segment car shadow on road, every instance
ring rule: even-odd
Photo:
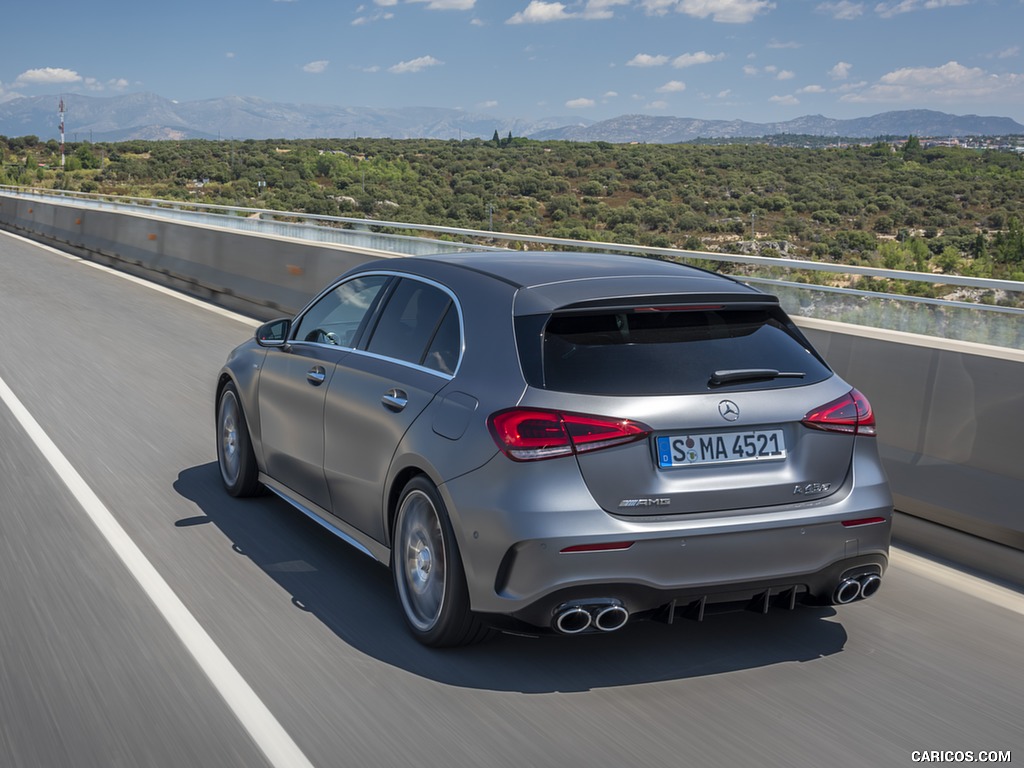
[[[197,505],[205,514],[176,521],[179,528],[212,523],[232,542],[232,552],[247,557],[289,595],[296,609],[311,613],[344,642],[363,653],[411,673],[449,685],[479,689],[533,693],[570,692],[706,676],[791,662],[810,662],[842,651],[848,637],[833,608],[798,607],[795,611],[774,610],[766,615],[748,612],[716,615],[701,623],[678,619],[673,625],[641,621],[615,633],[572,637],[526,637],[504,634],[479,645],[455,649],[428,649],[416,642],[405,627],[388,569],[352,548],[274,496],[242,500],[230,498],[222,488],[216,462],[183,469],[173,487],[177,492]]]

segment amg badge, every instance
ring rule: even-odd
[[[660,498],[644,498],[624,499],[618,504],[619,508],[650,507],[656,507],[669,506],[672,499],[665,497]]]

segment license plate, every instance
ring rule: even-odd
[[[670,468],[700,465],[720,464],[785,459],[786,451],[783,431],[779,429],[738,432],[720,432],[661,436],[656,439],[659,468]]]

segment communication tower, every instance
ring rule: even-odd
[[[61,169],[63,170],[65,166],[65,128],[64,115],[65,109],[63,99],[61,96],[59,104],[60,130],[60,143]]]

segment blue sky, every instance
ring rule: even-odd
[[[148,91],[179,102],[240,95],[281,102],[369,107],[439,106],[509,118],[576,117],[597,120],[634,113],[766,122],[813,114],[849,119],[894,110],[926,108],[954,113],[1006,116],[1024,123],[1024,0],[561,0],[364,0],[360,2],[312,0],[181,0],[172,4],[98,0],[91,4],[52,0],[43,5],[20,2],[6,9],[0,60],[0,101],[31,95],[79,93],[99,96]]]

